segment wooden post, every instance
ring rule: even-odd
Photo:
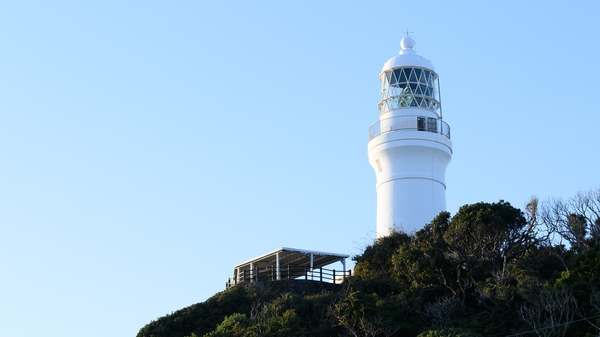
[[[309,267],[305,266],[305,280],[309,279],[308,278],[308,268]]]
[[[320,276],[319,279],[320,277],[320,282],[323,282],[322,271],[323,268],[322,267],[318,268],[320,269]]]
[[[333,284],[336,284],[336,273],[335,269],[333,269],[332,273],[333,277],[332,275],[333,279]]]

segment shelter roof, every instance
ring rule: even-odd
[[[313,257],[313,268],[318,268],[337,262],[341,261],[349,257],[349,255],[333,253],[315,251],[283,247],[273,251],[234,266],[234,269],[245,270],[250,270],[250,264],[254,267],[263,268],[277,265],[277,254],[279,254],[279,266],[283,268],[288,265],[295,266],[305,266],[310,267],[311,253]]]

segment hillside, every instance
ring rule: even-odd
[[[236,319],[242,314],[245,318],[256,316],[259,309],[263,315],[279,316],[284,315],[285,321],[278,330],[281,334],[291,328],[284,326],[291,320],[302,318],[304,324],[297,322],[299,326],[306,325],[302,330],[315,332],[319,324],[326,319],[328,304],[342,293],[345,285],[299,280],[283,280],[256,284],[241,283],[219,293],[205,301],[179,310],[150,323],[141,329],[137,337],[157,337],[161,336],[178,337],[191,336],[193,332],[198,336],[203,336],[215,330],[219,324],[223,322],[225,318],[237,314]],[[251,325],[250,320],[239,319],[238,323],[240,328],[248,329]],[[326,329],[324,336],[328,333],[334,333],[336,329]],[[273,317],[269,317],[270,324],[274,324]],[[256,319],[252,325],[261,325]],[[291,315],[289,310],[293,310],[295,314]],[[218,332],[211,335],[218,336]]]
[[[452,217],[445,211],[412,237],[400,231],[379,239],[354,258],[356,265],[353,275],[342,286],[308,281],[278,281],[255,284],[243,283],[217,294],[206,301],[177,311],[150,323],[140,330],[137,337],[236,336],[393,336],[423,337],[446,336],[597,336],[600,330],[600,218],[589,210],[600,210],[600,189],[588,193],[598,199],[582,199],[583,194],[568,200],[554,200],[543,205],[533,198],[525,213],[506,202],[466,204]],[[587,200],[588,209],[579,207],[577,200]]]

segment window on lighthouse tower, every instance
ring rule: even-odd
[[[428,117],[427,122],[427,131],[436,133],[437,131],[437,119],[435,118]]]

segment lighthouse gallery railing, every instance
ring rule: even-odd
[[[408,116],[397,116],[381,120],[373,124],[369,129],[370,140],[382,134],[395,131],[408,130],[413,130],[436,133],[443,135],[450,139],[450,126],[445,122],[437,118],[410,115]]]

